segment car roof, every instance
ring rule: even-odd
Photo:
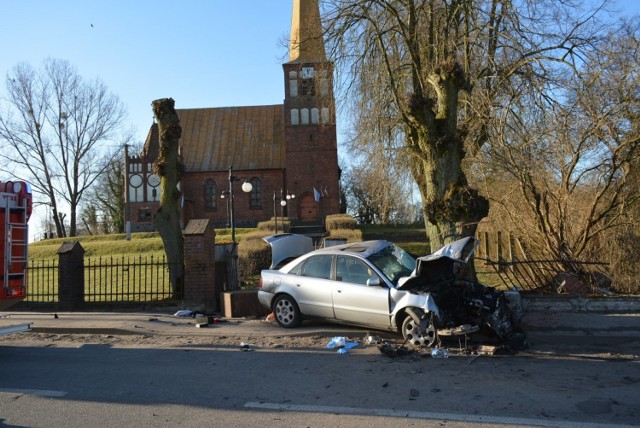
[[[325,247],[314,251],[310,254],[336,254],[353,253],[365,258],[375,253],[392,244],[391,242],[384,240],[373,240],[369,241],[366,241],[344,244],[329,247]]]

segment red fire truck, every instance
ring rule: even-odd
[[[0,271],[0,311],[26,298],[27,286],[27,277],[26,273],[28,256],[28,221],[32,211],[32,195],[30,185],[22,181],[0,182],[0,236],[2,240],[0,244],[0,258],[3,262]],[[13,326],[0,329],[0,334],[28,330],[29,325],[24,326]]]

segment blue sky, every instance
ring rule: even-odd
[[[103,1],[81,0],[2,0],[3,23],[0,44],[0,78],[3,86],[8,71],[19,62],[27,62],[38,68],[46,57],[66,59],[77,68],[80,75],[87,79],[99,78],[123,101],[129,113],[129,124],[135,127],[138,143],[145,138],[153,117],[150,104],[156,98],[173,97],[178,108],[279,104],[283,101],[284,84],[281,65],[286,59],[286,41],[289,34],[292,0],[189,0],[180,2],[173,0],[107,0]],[[640,13],[640,0],[618,0],[619,7],[628,15]]]
[[[284,90],[281,64],[286,61],[286,48],[282,43],[288,36],[291,19],[291,0],[243,0],[150,1],[144,0],[128,1],[50,0],[2,2],[3,16],[0,63],[0,76],[3,86],[7,72],[19,62],[27,62],[39,68],[46,57],[65,59],[77,68],[80,75],[87,79],[100,78],[114,94],[118,95],[127,107],[131,124],[136,127],[139,140],[143,140],[152,122],[151,100],[172,96],[178,108],[276,104],[282,103]]]

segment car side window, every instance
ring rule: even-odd
[[[378,277],[378,275],[363,261],[354,257],[345,256],[337,255],[336,270],[336,278],[344,282],[366,285],[368,279],[372,277]]]
[[[300,274],[302,276],[312,277],[316,278],[327,279],[331,279],[332,256],[328,255],[319,255],[313,256],[305,260],[301,267]]]

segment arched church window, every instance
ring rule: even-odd
[[[205,210],[212,210],[217,208],[217,201],[216,197],[217,191],[217,185],[213,179],[208,179],[205,183],[204,188],[204,192]]]
[[[330,122],[329,109],[330,108],[324,107],[322,109],[322,122],[323,124],[327,124]]]
[[[252,186],[252,189],[250,193],[250,209],[262,209],[262,188],[261,181],[256,177],[252,177],[249,181]]]
[[[320,79],[320,90],[321,96],[328,96],[329,94],[329,80],[325,78],[321,78],[323,79]]]
[[[298,125],[299,123],[299,110],[297,109],[291,109],[291,124],[294,125]]]
[[[309,110],[305,108],[304,108],[300,110],[301,116],[301,124],[305,125],[309,124]]]
[[[312,108],[311,111],[311,123],[314,124],[319,124],[319,112],[318,108]]]

